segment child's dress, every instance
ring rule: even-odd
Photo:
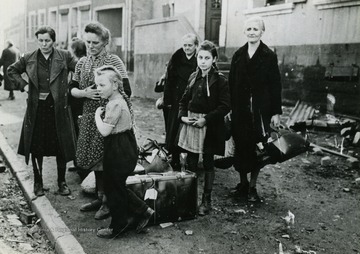
[[[126,188],[126,179],[134,170],[137,162],[138,154],[136,139],[132,127],[131,115],[126,102],[123,98],[112,100],[106,105],[104,123],[113,126],[111,134],[104,138],[104,158],[103,160],[105,193],[107,197],[107,202],[112,218],[110,226],[114,233],[118,233],[127,226],[129,216],[142,214],[146,211],[148,207],[143,200],[138,197],[131,191]],[[133,213],[128,215],[128,212]]]

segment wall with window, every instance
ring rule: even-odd
[[[334,109],[339,112],[351,114],[360,114],[360,103],[358,99],[360,95],[359,75],[360,55],[360,1],[342,0],[296,0],[274,1],[252,0],[245,1],[223,0],[228,7],[223,9],[223,15],[227,16],[222,20],[221,29],[223,35],[221,39],[225,54],[230,62],[233,52],[247,42],[243,33],[245,19],[254,15],[258,15],[264,18],[266,29],[262,40],[277,52],[283,83],[283,96],[285,101],[293,102],[299,99],[305,100],[322,108],[326,108],[326,93],[331,93],[338,99]]]

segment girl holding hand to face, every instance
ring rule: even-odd
[[[209,41],[204,41],[200,46],[197,55],[197,70],[190,76],[188,85],[180,102],[179,117],[184,124],[180,131],[178,146],[188,151],[187,161],[188,169],[195,172],[198,162],[199,154],[203,154],[203,162],[205,171],[204,188],[204,192],[202,196],[202,202],[199,208],[199,215],[204,215],[210,212],[211,206],[211,194],[215,174],[214,169],[214,154],[223,155],[225,148],[225,133],[224,116],[230,111],[230,97],[228,85],[226,78],[218,72],[215,63],[218,56],[215,45]]]
[[[114,67],[105,65],[95,70],[95,81],[99,95],[104,99],[109,99],[106,108],[98,107],[95,113],[95,118],[97,129],[104,138],[104,154],[103,161],[105,194],[107,198],[107,204],[109,208],[112,219],[109,228],[98,230],[97,237],[110,238],[116,237],[123,233],[128,227],[128,212],[132,213],[139,219],[137,229],[138,233],[146,226],[154,212],[145,202],[138,197],[130,190],[126,188],[126,179],[134,170],[137,162],[138,154],[137,145],[134,130],[134,116],[131,103],[129,98],[124,91],[122,79],[120,72]],[[104,113],[104,120],[100,117]]]

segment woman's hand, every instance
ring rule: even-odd
[[[88,88],[84,89],[84,93],[86,98],[94,100],[100,100],[101,97],[100,96],[97,89],[96,88],[86,87]]]
[[[181,117],[181,121],[185,123],[185,124],[192,125],[196,120],[197,119],[186,117]]]
[[[280,115],[278,114],[274,115],[273,115],[271,119],[271,123],[275,128],[276,126],[276,128],[280,126]]]
[[[95,116],[99,116],[104,112],[105,108],[103,107],[98,107],[95,112]]]
[[[195,128],[196,127],[201,128],[205,126],[206,124],[206,120],[205,118],[201,118],[197,120],[192,124]]]

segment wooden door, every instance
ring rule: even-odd
[[[219,32],[221,21],[221,0],[206,0],[206,12],[205,33],[205,39],[209,40],[213,42],[218,45],[219,41]]]

